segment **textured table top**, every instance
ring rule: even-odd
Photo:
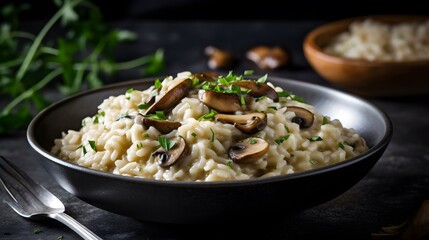
[[[0,154],[14,161],[31,176],[59,197],[65,204],[67,213],[82,223],[105,239],[228,239],[234,237],[256,239],[371,239],[371,233],[377,232],[381,227],[393,224],[400,224],[415,211],[423,199],[429,198],[429,107],[423,103],[424,97],[404,97],[384,99],[367,99],[387,113],[393,122],[394,132],[392,140],[384,155],[366,177],[349,190],[337,198],[318,206],[287,217],[281,221],[267,224],[264,219],[255,219],[255,225],[245,226],[227,224],[207,225],[172,225],[142,222],[102,210],[85,203],[63,190],[41,166],[39,155],[31,149],[23,132],[0,136]],[[139,37],[138,41],[122,47],[118,58],[131,58],[151,52],[160,47],[164,48],[167,60],[167,69],[163,74],[172,74],[184,70],[197,71],[208,70],[203,50],[208,45],[218,46],[232,51],[240,60],[234,71],[240,72],[256,67],[244,58],[246,50],[258,44],[279,45],[286,47],[292,54],[293,64],[287,69],[271,72],[270,76],[278,76],[323,85],[334,88],[316,74],[306,62],[302,52],[302,43],[306,33],[321,22],[160,22],[147,21],[143,22],[129,21],[114,24],[136,32]],[[33,221],[20,217],[4,203],[0,203],[0,239],[56,239],[61,236],[65,239],[80,239],[76,234],[61,224],[50,220]],[[138,78],[135,71],[120,73],[117,77],[118,81]],[[35,234],[35,229],[40,229],[40,233]],[[261,70],[255,74],[263,74]]]

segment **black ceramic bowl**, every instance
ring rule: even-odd
[[[389,118],[381,111],[369,103],[359,98],[327,88],[311,84],[279,78],[269,78],[270,82],[302,97],[321,113],[340,120],[346,128],[355,128],[366,140],[370,150],[359,156],[334,165],[306,172],[274,177],[249,180],[218,182],[178,182],[151,180],[121,176],[90,169],[64,161],[49,153],[55,139],[61,137],[61,133],[69,129],[80,129],[81,119],[96,114],[97,106],[107,97],[124,93],[128,88],[145,89],[153,84],[153,79],[134,81],[107,86],[99,89],[85,92],[55,103],[37,115],[29,125],[27,134],[28,140],[33,148],[44,157],[42,162],[46,169],[64,189],[85,201],[97,207],[116,213],[143,220],[170,223],[200,223],[231,219],[237,221],[263,214],[273,213],[280,216],[320,204],[338,196],[362,179],[381,157],[391,138],[392,128]]]

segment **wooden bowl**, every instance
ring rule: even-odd
[[[304,53],[307,60],[317,73],[327,80],[334,84],[354,93],[364,96],[372,96],[379,97],[392,96],[423,95],[429,93],[429,59],[425,60],[401,61],[372,61],[357,59],[350,59],[336,56],[325,53],[322,49],[328,44],[331,39],[340,33],[348,30],[349,25],[353,22],[370,18],[384,23],[395,24],[406,22],[422,22],[428,20],[429,16],[389,15],[378,15],[376,16],[367,16],[347,19],[334,22],[323,25],[311,31],[306,37],[304,43]]]

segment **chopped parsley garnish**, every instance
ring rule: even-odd
[[[63,236],[59,236],[55,239],[58,240],[63,240],[64,237]]]
[[[213,130],[211,129],[213,128],[210,128],[211,134],[210,141],[213,142],[214,142],[215,136],[215,134]]]
[[[103,111],[101,111],[100,113],[99,111],[99,115],[103,117],[105,116],[105,112]]]
[[[343,143],[339,142],[338,145],[338,147],[344,150],[344,148],[345,148]]]
[[[277,107],[273,106],[270,106],[268,107],[269,109],[278,110]]]
[[[248,138],[248,140],[247,140],[249,144],[256,144],[257,142],[258,141],[254,138]]]
[[[257,97],[255,100],[255,102],[258,102],[268,97],[264,95],[265,96]]]
[[[329,122],[328,118],[325,116],[324,116],[322,121],[322,125],[328,124]]]
[[[93,124],[98,124],[99,123],[98,116],[95,116],[94,121],[93,119]]]
[[[245,76],[250,75],[252,75],[254,72],[254,70],[245,70],[244,73]]]
[[[38,234],[42,231],[38,228],[36,228],[33,230],[34,234]]]
[[[91,148],[96,152],[97,152],[96,143],[95,141],[91,140],[88,141]]]
[[[82,127],[85,127],[86,126],[86,122],[84,118],[81,123]]]
[[[265,83],[267,80],[268,75],[266,73],[265,75],[261,77],[256,81],[259,83]]]
[[[297,101],[302,103],[306,103],[306,101],[301,97],[294,95],[292,96],[292,100]]]
[[[233,164],[232,160],[228,160],[226,164],[229,168],[233,169],[232,163]]]
[[[144,103],[139,105],[138,104],[138,109],[142,109],[140,110],[144,109],[148,109],[150,106],[150,104]]]
[[[192,85],[194,86],[198,85],[200,80],[196,77],[195,78],[194,76]]]
[[[289,138],[289,135],[288,135],[281,137],[277,139],[275,139],[275,141],[277,144],[281,144],[282,143]]]
[[[243,95],[241,95],[240,98],[240,104],[242,105],[246,105],[246,103]]]
[[[196,137],[197,135],[194,131],[193,133],[192,131],[191,136]]]
[[[86,146],[81,145],[82,147],[83,154],[86,155],[87,151],[85,147]]]
[[[311,142],[320,141],[324,140],[319,136],[315,136],[307,139]]]
[[[149,133],[145,132],[143,135],[143,137],[147,137],[146,138],[150,137]]]
[[[127,110],[127,112],[119,115],[116,119],[116,121],[121,120],[119,119],[127,118],[131,119],[131,117],[128,112]]]
[[[138,166],[138,170],[140,173],[143,169],[141,166]]]
[[[125,92],[129,94],[133,92],[135,90],[132,88],[130,88]]]
[[[290,97],[292,100],[297,101],[303,103],[307,102],[301,97],[297,96],[292,93],[283,91],[284,92],[277,92],[277,95],[280,97]]]
[[[157,120],[166,120],[166,118],[163,111],[156,111],[155,114],[150,114],[146,115],[146,117]]]
[[[161,89],[162,87],[162,81],[161,83],[160,79],[156,79],[154,85],[155,88],[157,89]]]
[[[277,92],[278,97],[287,97],[291,96],[291,93],[283,91],[284,92]]]
[[[143,148],[143,143],[139,142],[140,143],[137,143],[136,147],[137,145],[137,149],[139,149]]]
[[[176,143],[175,141],[172,141],[164,136],[158,136],[158,141],[161,147],[162,147],[167,151],[168,151],[174,147]]]
[[[310,159],[309,161],[311,165],[316,165],[317,163],[317,161],[313,160]]]
[[[198,118],[198,121],[200,121],[204,119],[212,119],[217,113],[217,111],[216,111],[212,109],[211,109],[210,113],[208,113]]]

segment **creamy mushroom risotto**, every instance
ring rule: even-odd
[[[267,82],[266,75],[257,80],[247,80],[246,76],[229,74],[225,76],[219,76],[214,73],[199,73],[181,72],[176,78],[168,77],[161,81],[157,79],[153,86],[146,90],[128,89],[124,94],[107,98],[99,105],[97,114],[83,119],[81,130],[67,130],[60,139],[56,139],[51,152],[59,157],[85,167],[122,175],[162,180],[189,181],[212,181],[235,180],[274,176],[311,170],[343,161],[366,151],[367,147],[364,140],[355,130],[344,128],[339,121],[319,114],[313,106],[305,103],[303,99]]]

